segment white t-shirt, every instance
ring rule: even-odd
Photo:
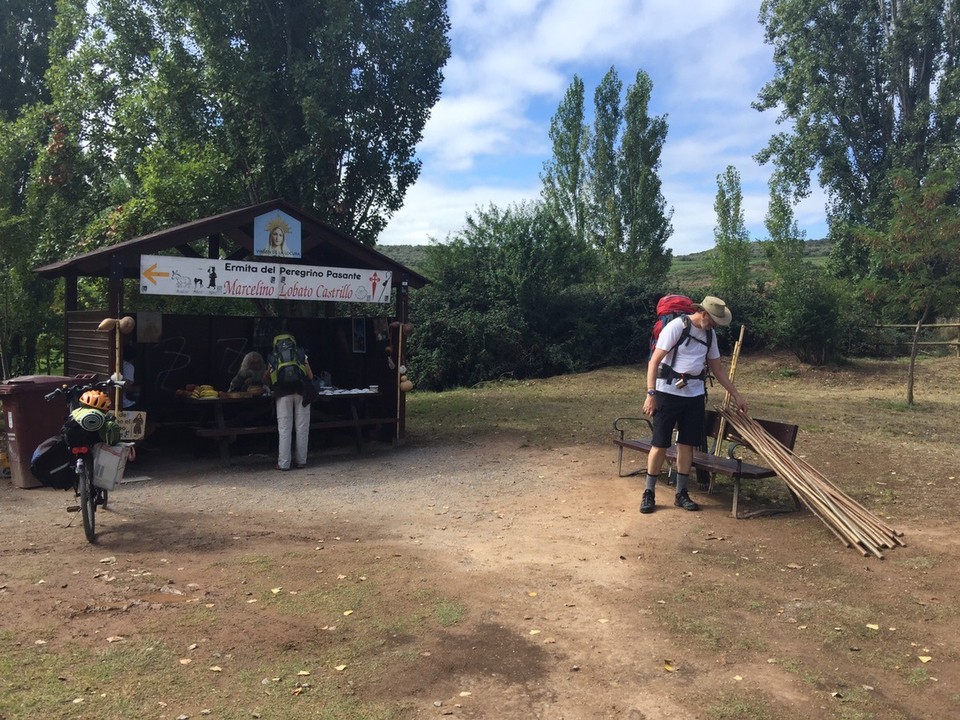
[[[668,351],[662,362],[672,367],[675,372],[693,375],[699,375],[706,366],[707,359],[716,359],[720,357],[715,330],[711,334],[712,338],[710,348],[706,346],[707,332],[690,321],[690,334],[692,339],[686,339],[677,347],[676,360],[673,362],[673,349],[680,339],[683,332],[683,317],[678,317],[667,324],[661,332],[655,347]],[[703,380],[689,379],[685,387],[679,389],[673,381],[657,378],[656,390],[686,397],[694,397],[705,393],[705,385]]]

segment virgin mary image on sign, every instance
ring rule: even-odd
[[[255,221],[255,255],[262,256],[297,258],[301,257],[300,223],[294,219],[281,212],[271,215],[257,217]]]

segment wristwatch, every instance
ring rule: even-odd
[[[646,392],[647,395],[651,397],[654,397],[656,393],[656,391],[652,389],[648,389]]]

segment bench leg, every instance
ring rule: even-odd
[[[623,447],[619,445],[618,450],[618,476],[622,478],[625,477],[631,477],[646,473],[646,467],[642,467],[627,473],[623,473],[622,469]]]
[[[712,478],[713,474],[711,472],[698,468],[693,468],[695,469],[698,485],[698,489],[702,491],[706,490],[709,494],[713,482]]]
[[[733,512],[734,519],[750,519],[767,515],[795,512],[801,510],[803,506],[799,498],[792,489],[788,485],[788,489],[794,501],[794,508],[768,507],[759,509],[740,515],[738,509],[738,500],[740,488],[740,480],[734,477]]]
[[[631,472],[624,474],[622,470],[623,446],[619,444],[618,449],[618,476],[622,478],[627,477],[635,476],[641,473],[641,471],[645,472],[645,468],[641,468]],[[621,442],[624,438],[624,434],[621,430],[620,435]]]
[[[362,430],[359,421],[359,417],[355,401],[350,403],[351,418],[353,422],[356,450],[359,455],[362,451]]]
[[[794,503],[794,509],[797,511],[801,510],[803,507],[802,503],[799,497],[796,493],[792,488],[788,486],[788,490],[793,499]]]

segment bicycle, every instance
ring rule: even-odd
[[[99,382],[60,387],[44,396],[48,402],[57,397],[66,396],[69,413],[61,430],[61,436],[74,460],[73,490],[80,503],[79,507],[86,539],[92,544],[96,542],[96,510],[98,506],[106,507],[108,500],[108,490],[95,484],[94,455],[98,444],[116,445],[120,439],[120,428],[110,410],[109,396],[104,391],[124,387],[125,381],[109,379]],[[74,512],[79,508],[73,507],[67,509]]]

